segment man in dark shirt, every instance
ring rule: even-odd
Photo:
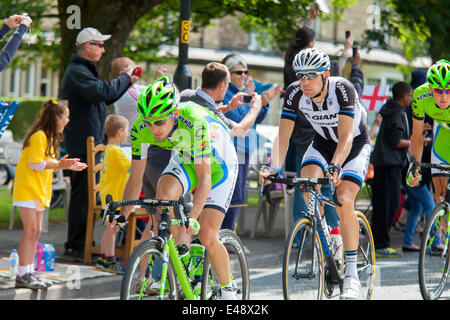
[[[131,65],[126,71],[111,81],[101,81],[98,76],[95,63],[99,61],[104,53],[104,42],[112,36],[102,34],[94,28],[85,28],[78,33],[77,40],[77,52],[72,55],[63,77],[60,94],[61,98],[69,101],[70,121],[64,130],[66,151],[71,157],[80,158],[82,162],[86,162],[86,140],[88,136],[93,136],[96,144],[105,142],[104,124],[107,113],[106,106],[113,103],[120,98],[137,78],[131,75],[135,66]],[[71,198],[68,215],[68,235],[64,255],[82,260],[85,243],[85,239],[88,205],[87,171],[70,173],[71,187]]]
[[[412,94],[411,86],[405,82],[398,82],[392,87],[393,96],[393,100],[388,101],[380,110],[382,121],[372,156],[372,160],[374,167],[374,172],[372,202],[373,207],[372,230],[377,257],[396,257],[400,256],[390,245],[389,231],[393,221],[394,216],[400,205],[400,197],[402,181],[402,170],[406,165],[408,149],[410,145],[409,137],[410,133],[406,112],[406,108],[411,104]]]

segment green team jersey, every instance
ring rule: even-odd
[[[435,130],[433,140],[433,152],[442,162],[447,163],[450,161],[450,107],[446,109],[442,109],[437,106],[430,91],[428,83],[425,83],[415,89],[413,96],[412,108],[413,114],[413,118],[420,120],[424,119],[425,113],[429,116],[438,124]]]
[[[163,141],[156,140],[150,129],[145,124],[141,116],[134,123],[131,131],[130,138],[132,145],[132,158],[136,160],[146,159],[149,145],[155,145],[165,149],[172,150],[178,153],[180,161],[187,166],[193,166],[195,159],[199,159],[207,157],[211,157],[211,172],[213,176],[220,176],[226,162],[232,162],[236,161],[235,149],[231,138],[229,129],[214,113],[203,107],[192,102],[186,102],[179,105],[179,115],[171,135]]]
[[[439,125],[448,130],[450,130],[450,108],[444,109],[439,108],[435,103],[429,88],[428,82],[415,89],[413,96],[412,108],[413,112],[413,117],[420,120],[424,119],[425,113],[436,121]]]

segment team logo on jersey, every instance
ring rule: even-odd
[[[191,121],[180,115],[179,115],[178,119],[183,123],[190,129],[194,128],[193,127],[193,125]]]
[[[349,102],[349,98],[347,92],[347,91],[344,85],[339,82],[336,82],[336,87],[341,91],[343,100],[346,102]]]
[[[290,107],[292,104],[292,100],[297,93],[300,89],[300,86],[296,86],[293,90],[289,95],[287,100],[286,102]]]
[[[427,92],[429,93],[425,93],[418,96],[416,98],[417,101],[420,101],[424,99],[432,96],[431,92]]]

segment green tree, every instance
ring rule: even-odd
[[[111,79],[110,65],[113,58],[126,54],[137,61],[147,61],[153,57],[160,44],[176,44],[178,35],[180,0],[58,0],[57,2],[49,0],[22,0],[11,4],[1,5],[0,10],[1,16],[5,17],[18,12],[28,12],[33,19],[32,32],[38,41],[24,51],[31,58],[39,56],[44,58],[48,65],[59,69],[61,78],[71,55],[75,50],[75,39],[80,30],[73,27],[74,11],[67,10],[76,6],[79,10],[80,28],[90,26],[96,28],[105,34],[112,34],[111,39],[105,42],[106,53],[97,65],[100,76],[104,79]],[[314,0],[203,0],[201,1],[191,1],[191,30],[195,31],[210,24],[212,19],[230,15],[238,16],[244,30],[256,32],[262,35],[259,40],[270,44],[281,53],[297,30],[301,26],[308,12],[307,8]],[[355,0],[332,0],[332,4],[338,8],[335,12],[341,13],[344,7],[352,4]],[[45,24],[52,30],[45,30],[44,18],[58,19],[59,23]],[[15,59],[16,64],[27,61]],[[53,31],[51,38],[50,33],[44,31]],[[333,19],[339,19],[337,14]]]
[[[448,34],[450,31],[450,0],[418,0],[412,1],[390,0],[381,1],[381,28],[377,30],[366,30],[366,35],[364,45],[370,48],[370,42],[375,41],[381,47],[385,49],[389,48],[385,35],[391,36],[400,40],[402,44],[406,59],[412,60],[417,57],[422,56],[429,55],[434,62],[442,58],[450,58],[450,44],[448,40]]]

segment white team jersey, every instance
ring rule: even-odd
[[[337,132],[339,117],[343,115],[354,118],[353,137],[357,137],[362,134],[367,135],[366,118],[366,112],[363,106],[360,104],[356,90],[349,81],[341,77],[328,77],[328,92],[324,100],[320,105],[316,103],[301,92],[299,81],[293,83],[287,88],[281,118],[290,119],[294,121],[300,114],[298,112],[299,109],[302,113],[311,124],[315,131],[324,139],[329,141],[338,142],[338,132]]]

